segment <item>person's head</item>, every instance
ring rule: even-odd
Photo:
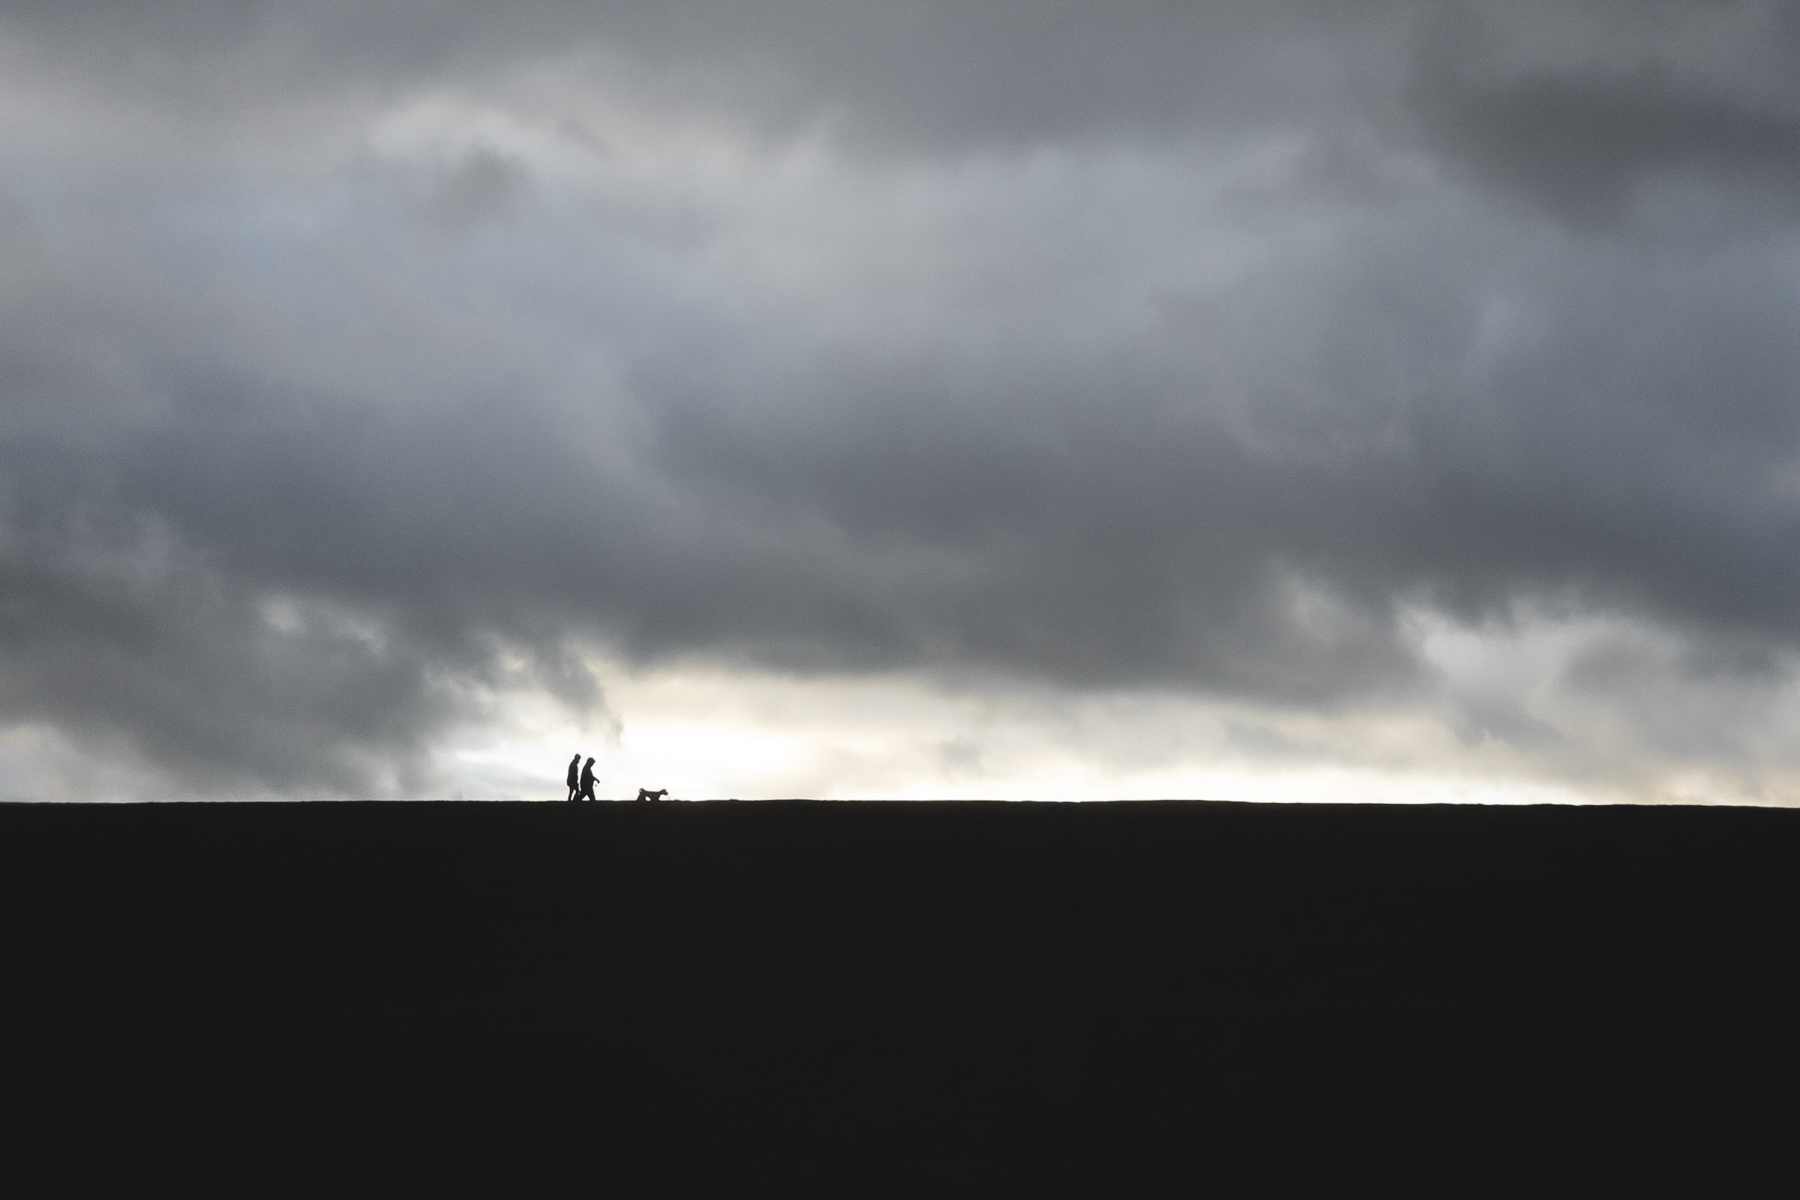
[[[572,762],[580,761],[581,756],[578,751],[576,754],[572,756]]]
[[[586,761],[585,765],[590,766],[596,761],[593,757],[589,757]]]

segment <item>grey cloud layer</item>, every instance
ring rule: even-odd
[[[1447,24],[1436,6],[1009,6],[802,4],[484,7],[7,5],[1,31],[65,71],[38,96],[65,97],[73,142],[48,147],[9,121],[0,344],[0,716],[130,735],[150,759],[199,785],[363,794],[416,787],[433,738],[510,687],[545,688],[578,709],[605,704],[577,651],[598,644],[642,662],[689,656],[811,672],[912,668],[1036,675],[1070,687],[1172,687],[1316,708],[1435,695],[1402,620],[1409,608],[1505,624],[1522,601],[1648,620],[1685,640],[1685,670],[1773,682],[1795,641],[1800,247],[1793,225],[1795,20],[1787,5],[1580,6],[1558,37],[1496,5]],[[536,131],[516,145],[451,120],[397,151],[360,132],[415,101]],[[1453,717],[1528,747],[1548,735],[1513,700],[1469,698]],[[1644,689],[1622,662],[1596,652],[1567,685],[1618,698]],[[154,143],[96,159],[126,125],[190,143],[159,165]],[[618,147],[662,140],[678,165],[643,165]]]

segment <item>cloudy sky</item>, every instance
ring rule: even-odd
[[[1769,0],[1358,0],[663,0],[641,3],[290,0],[0,1],[0,795],[21,799],[558,797],[569,753],[594,754],[605,795],[1129,797],[1800,802],[1800,5]]]

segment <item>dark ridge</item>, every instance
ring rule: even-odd
[[[1332,1111],[1396,1104],[1419,1116],[1529,1088],[1535,1105],[1685,1104],[1691,1086],[1733,1096],[1796,1065],[1789,1023],[1800,813],[1771,809],[1274,806],[1215,803],[1002,804],[781,802],[629,804],[349,804],[0,807],[0,895],[5,896],[12,1028],[39,1030],[41,1087],[94,1094],[91,1083],[213,1071],[218,1095],[331,1096],[340,1112],[509,1103],[551,1109],[752,1109],[980,1111],[997,1120],[1040,1111],[1210,1113],[1310,1104]]]

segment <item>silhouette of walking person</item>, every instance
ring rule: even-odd
[[[594,786],[596,781],[592,769],[594,759],[590,756],[580,771],[577,799],[581,801],[595,801]]]
[[[567,770],[567,802],[575,802],[578,798],[578,775],[581,756],[578,752],[571,760]]]

